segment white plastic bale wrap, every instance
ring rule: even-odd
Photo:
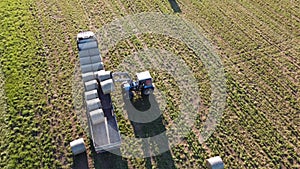
[[[87,111],[90,112],[94,110],[96,110],[102,108],[101,102],[100,102],[99,98],[95,98],[97,99],[94,99],[86,101]]]
[[[98,87],[98,84],[96,80],[90,80],[92,81],[85,82],[85,91],[89,91],[93,90],[98,89],[99,85]]]
[[[81,70],[83,74],[86,73],[91,72],[95,72],[101,70],[103,70],[104,66],[103,68],[103,62],[99,62],[97,63],[82,65],[81,66]]]
[[[86,151],[86,149],[83,138],[81,138],[76,140],[75,140],[70,143],[70,145],[73,155],[77,155]]]
[[[94,55],[96,56],[92,56],[90,57],[91,63],[97,63],[102,61],[102,59],[100,55]]]
[[[85,58],[80,58],[80,66],[85,65],[93,63],[92,62],[90,57],[83,57]]]
[[[114,84],[112,79],[110,79],[100,82],[100,85],[102,90],[104,94],[108,94],[112,92],[113,90],[114,92]]]
[[[83,82],[87,82],[95,79],[95,77],[94,72],[87,72],[89,73],[84,73],[82,74],[82,78]]]
[[[89,52],[89,56],[100,55],[100,53],[98,47],[96,48],[92,48],[88,50]]]
[[[111,79],[111,71],[100,70],[100,71],[95,72],[95,74],[97,78],[100,82],[104,81],[108,79]]]
[[[92,124],[95,125],[99,124],[105,121],[105,117],[102,109],[96,109],[98,110],[91,111],[89,114]]]
[[[82,74],[90,72],[93,72],[93,69],[92,64],[88,64],[84,65],[81,65],[81,70]]]
[[[94,99],[98,98],[98,94],[97,90],[93,90],[85,92],[85,100],[87,100],[85,101]]]
[[[224,164],[220,156],[215,156],[217,157],[213,157],[206,160],[206,165],[208,169],[224,169]]]
[[[87,50],[83,50],[79,51],[79,56],[80,58],[84,58],[89,56],[89,51]]]
[[[103,70],[104,69],[103,62],[97,62],[99,63],[94,63],[92,64],[92,68],[94,72],[101,70]]]
[[[79,43],[78,46],[81,51],[87,50],[88,49],[97,48],[98,50],[98,46],[97,41],[91,41],[89,42],[83,43]]]

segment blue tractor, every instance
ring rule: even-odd
[[[123,82],[122,85],[122,92],[125,98],[130,99],[131,99],[134,97],[134,93],[140,92],[141,94],[141,96],[148,96],[153,93],[154,89],[154,85],[152,82],[152,78],[149,72],[150,71],[145,71],[136,74],[137,80],[138,81],[133,81],[130,77],[128,73],[122,72],[118,72],[112,73],[113,78],[115,82]]]

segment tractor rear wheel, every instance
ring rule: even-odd
[[[153,89],[149,88],[145,89],[142,90],[142,95],[147,96],[148,96],[153,93]]]

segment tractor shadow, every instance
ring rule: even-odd
[[[168,138],[164,132],[166,131],[165,125],[163,123],[163,118],[160,108],[159,110],[159,105],[154,95],[152,94],[147,97],[134,98],[133,100],[128,100],[124,99],[124,107],[127,113],[131,123],[134,129],[135,137],[138,138],[148,138],[143,141],[142,149],[144,154],[149,157],[144,158],[146,161],[146,168],[152,169],[153,165],[151,161],[155,162],[158,168],[166,169],[170,168],[172,169],[176,168],[170,150]],[[167,150],[163,153],[155,153],[160,155],[150,157],[154,151],[157,152],[164,151],[167,146]],[[150,138],[152,137],[161,134],[159,140]],[[144,117],[146,122],[138,122],[139,120],[142,121]]]
[[[175,1],[177,0],[168,0],[171,6],[171,7],[175,13],[181,13],[182,12],[177,2]]]
[[[120,149],[110,150],[109,152],[97,153],[96,152],[92,144],[92,140],[90,140],[91,145],[90,145],[92,152],[92,154],[91,154],[94,164],[95,169],[128,169],[128,165],[127,160],[118,155],[116,154],[121,154]]]

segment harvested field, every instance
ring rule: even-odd
[[[298,1],[283,0],[279,1],[265,0],[245,1],[231,0],[227,1],[171,0],[130,1],[129,0],[3,0],[0,3],[0,119],[1,149],[0,168],[71,168],[80,164],[73,159],[69,143],[73,140],[83,136],[87,147],[87,159],[89,168],[205,168],[205,159],[217,155],[221,156],[227,168],[300,168],[300,80],[300,9]],[[179,39],[165,35],[148,32],[133,35],[116,43],[113,47],[101,52],[107,70],[120,71],[129,69],[123,65],[131,66],[132,74],[145,65],[153,65],[150,71],[157,89],[153,102],[157,102],[156,108],[161,114],[157,120],[144,125],[134,123],[127,118],[132,110],[120,101],[118,94],[112,95],[121,134],[129,138],[153,135],[170,130],[176,118],[181,116],[180,105],[186,101],[182,97],[182,90],[171,71],[161,71],[160,66],[165,60],[161,60],[159,53],[147,63],[147,51],[166,51],[173,54],[188,67],[199,91],[191,91],[200,96],[199,109],[196,113],[195,124],[181,142],[162,154],[143,158],[121,157],[111,153],[95,154],[86,127],[85,119],[78,112],[84,113],[84,110],[75,109],[74,84],[79,77],[77,73],[79,59],[76,43],[77,32],[88,30],[98,32],[104,26],[119,18],[146,12],[157,12],[181,18],[194,25],[194,29],[201,33],[215,47],[215,51],[223,64],[226,80],[226,106],[221,120],[213,134],[203,144],[200,136],[210,109],[213,90],[210,84],[209,72],[204,61],[199,58],[193,49]],[[137,142],[129,143],[140,148],[142,155],[153,154],[160,149],[157,142],[147,148],[147,143]],[[131,149],[125,145],[116,153],[130,154]],[[173,144],[170,136],[166,135],[163,144]],[[136,100],[135,104],[139,105],[142,100]],[[188,85],[185,89],[190,89]]]

